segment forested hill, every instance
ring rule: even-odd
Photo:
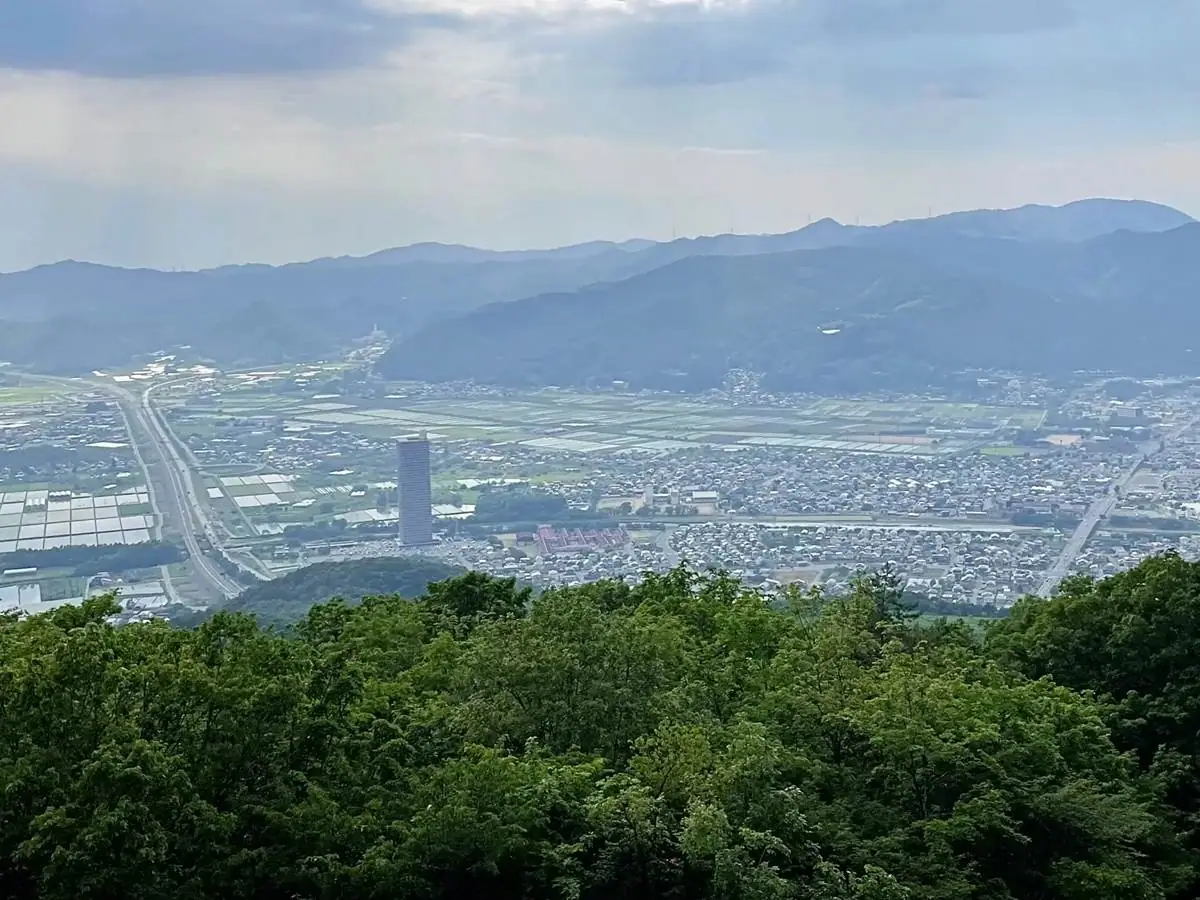
[[[394,598],[314,607],[293,633],[261,630],[249,616],[223,613],[190,632],[160,622],[112,628],[106,599],[24,620],[0,619],[0,896],[41,900],[77,898],[288,900],[292,898],[818,900],[1179,900],[1198,896],[1195,815],[1200,805],[1200,566],[1168,555],[1107,581],[1068,580],[1056,600],[1024,600],[1008,620],[985,631],[907,618],[887,578],[865,577],[843,598],[794,593],[777,606],[730,580],[678,570],[635,587],[608,581],[531,596],[514,583],[473,573],[435,585],[415,601]]]
[[[388,377],[451,380],[461,373],[481,381],[515,385],[632,383],[639,386],[702,389],[718,385],[731,367],[740,366],[762,372],[779,387],[835,390],[846,383],[866,383],[886,372],[889,383],[938,383],[941,375],[971,366],[985,367],[1006,362],[1017,368],[1044,360],[1044,346],[1033,346],[1029,322],[1066,314],[1047,292],[974,277],[948,274],[929,264],[891,250],[840,247],[756,256],[697,256],[624,281],[482,308],[471,315],[433,325],[391,349],[379,366]],[[1045,334],[1058,334],[1066,322],[1055,320]]]
[[[356,603],[364,597],[400,596],[411,599],[423,595],[431,583],[443,581],[462,574],[464,570],[429,558],[417,557],[385,557],[317,563],[299,569],[281,578],[257,584],[244,591],[224,607],[227,611],[251,613],[264,623],[287,624],[303,618],[312,606],[337,598]]]
[[[394,379],[448,380],[462,378],[516,386],[607,385],[616,380],[647,388],[697,390],[717,386],[731,367],[754,368],[773,389],[835,392],[907,387],[924,390],[967,368],[997,368],[1056,374],[1097,367],[1132,374],[1190,371],[1200,312],[1192,301],[1200,287],[1200,223],[1157,234],[1118,232],[1077,244],[1020,241],[961,233],[897,229],[844,236],[845,245],[742,254],[694,254],[626,279],[476,308],[457,317],[434,321],[394,344],[378,364],[380,373]],[[1123,323],[1139,322],[1133,334]]]
[[[463,324],[430,333],[396,351],[383,368],[397,371],[436,334],[453,356],[457,332],[472,341],[479,330],[469,313],[490,304],[565,293],[634,278],[681,261],[710,256],[758,256],[846,247],[900,250],[949,273],[1014,278],[1033,291],[1056,293],[1066,272],[1073,297],[1080,290],[1116,288],[1133,306],[1140,327],[1154,322],[1135,305],[1148,300],[1170,312],[1193,296],[1181,283],[1171,238],[1157,240],[1159,234],[1182,229],[1193,220],[1179,211],[1153,203],[1093,199],[1058,207],[1030,206],[1009,210],[977,210],[874,227],[845,226],[827,219],[785,234],[707,236],[669,241],[596,242],[551,250],[498,252],[430,243],[396,248],[360,258],[323,259],[283,266],[242,265],[197,272],[135,270],[67,261],[15,273],[0,273],[0,359],[35,370],[77,374],[126,365],[138,355],[169,349],[231,367],[331,357],[379,327],[393,337],[409,339],[428,326],[465,314]],[[585,354],[564,344],[563,373],[523,365],[515,371],[522,379],[562,379]],[[508,337],[471,356],[453,378],[489,376],[481,367]],[[690,335],[675,330],[658,337],[651,356],[666,359],[672,348],[689,346]],[[531,332],[522,353],[568,336],[548,327]],[[1120,248],[1127,242],[1159,255],[1149,273]],[[1103,236],[1113,240],[1090,263],[1079,242]],[[874,293],[899,304],[909,301],[885,281]],[[609,323],[617,331],[640,324],[623,311]],[[1183,247],[1183,278],[1194,273],[1195,250]],[[610,347],[621,345],[636,334],[597,334]],[[740,353],[754,347],[735,332],[727,345]],[[1168,338],[1189,331],[1169,314]],[[1126,318],[1117,311],[1114,328],[1127,340]],[[1103,358],[1093,363],[1108,369],[1122,361]],[[689,318],[700,321],[708,311],[698,306]],[[1027,334],[1053,323],[1031,322]],[[801,304],[794,316],[803,321],[808,314]],[[848,288],[834,284],[834,291],[844,297]]]

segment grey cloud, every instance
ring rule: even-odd
[[[369,9],[359,0],[0,0],[0,67],[27,70],[60,70],[107,76],[238,74],[335,69],[369,62],[403,40],[414,26],[451,23],[449,17],[393,17]]]
[[[972,60],[977,42],[1066,28],[1078,20],[1067,0],[789,0],[760,0],[751,4],[723,7],[672,5],[648,9],[622,22],[598,39],[592,34],[580,51],[584,58],[612,68],[626,81],[660,87],[673,85],[733,83],[778,73],[826,76],[846,65],[877,69],[888,61],[927,60],[930,55],[981,74],[988,64]],[[947,85],[948,94],[974,97],[979,86],[968,87]]]
[[[656,86],[729,84],[776,72],[786,66],[797,42],[803,39],[802,30],[795,27],[811,17],[802,8],[769,0],[751,6],[732,8],[713,7],[705,9],[681,4],[649,9],[600,32],[586,31],[582,40],[575,41],[567,34],[569,58],[574,62],[613,71],[623,82]],[[561,33],[549,36],[552,41],[563,40]]]
[[[1077,21],[1076,10],[1068,0],[999,0],[995,2],[964,0],[856,0],[852,2],[833,2],[822,2],[819,17],[822,30],[831,35],[845,37],[892,37],[923,34],[959,35],[1020,34],[1068,27]]]
[[[830,85],[888,102],[907,96],[957,101],[977,100],[1061,78],[1086,91],[1088,79],[1120,80],[1123,67],[1133,72],[1151,70],[1188,77],[1195,55],[1175,45],[1200,25],[1197,0],[1162,0],[1161,4],[1131,4],[1123,0],[761,0],[743,5],[710,7],[672,5],[629,17],[597,37],[593,32],[574,48],[576,61],[608,70],[625,83],[659,87],[735,83],[775,75],[799,84]],[[1114,58],[1113,40],[1125,42]]]
[[[689,84],[709,85],[741,81],[774,72],[787,65],[790,49],[786,38],[771,29],[766,19],[716,14],[719,20],[680,16],[643,23],[628,28],[619,38],[619,46],[599,48],[602,54],[611,53],[625,80],[657,86]]]

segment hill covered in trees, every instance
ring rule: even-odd
[[[972,365],[989,366],[999,347],[1008,349],[1028,340],[1030,316],[1044,318],[1056,308],[1046,292],[969,276],[948,274],[927,263],[890,250],[840,247],[753,256],[694,256],[628,280],[482,308],[467,316],[434,325],[395,346],[379,365],[389,377],[447,380],[463,377],[510,385],[605,384],[618,380],[655,388],[702,389],[718,385],[732,366],[766,373],[771,384],[786,387],[864,383],[886,371],[890,383],[937,383],[942,374]],[[1034,359],[1008,360],[1015,367]]]
[[[848,377],[858,368],[925,360],[889,331],[917,328],[923,315],[951,300],[960,305],[965,336],[988,323],[970,316],[976,292],[1012,291],[1014,307],[1037,295],[1103,302],[1088,313],[1130,340],[1124,321],[1131,310],[1138,315],[1139,333],[1165,313],[1170,324],[1186,314],[1195,285],[1187,215],[1153,203],[1096,199],[1062,206],[970,211],[873,227],[846,226],[827,219],[785,234],[711,236],[664,241],[595,242],[550,250],[500,252],[434,244],[395,248],[360,258],[323,259],[283,266],[241,265],[196,272],[133,270],[69,261],[0,276],[0,359],[37,370],[76,374],[125,365],[140,354],[173,349],[229,367],[330,357],[378,327],[403,341],[381,370],[406,377],[507,378],[526,383],[561,383],[601,375],[646,382],[677,370],[705,376],[686,350],[714,309],[712,295],[699,294],[683,328],[658,337],[630,331],[662,317],[663,281],[638,278],[670,267],[681,291],[702,274],[705,257],[746,257],[757,274],[728,269],[745,281],[745,289],[725,297],[751,308],[762,292],[765,314],[775,315],[783,298],[786,330],[800,334],[816,313],[804,281],[769,257],[835,248],[888,251],[935,270],[938,282],[969,276],[973,283],[955,288],[931,283],[930,296],[913,295],[905,272],[884,265],[866,298],[856,280],[828,283],[832,258],[812,265],[826,272],[811,283],[844,302],[848,318],[861,311],[871,326],[864,338],[817,345],[822,355],[837,348]],[[509,309],[504,315],[538,320],[544,306],[563,301],[576,320],[550,319],[509,348],[510,334],[490,344],[475,310],[532,298],[538,302]],[[1090,367],[1126,366],[1120,345],[1115,359],[1069,329],[1055,334],[1050,360],[1079,345]],[[562,340],[593,325],[605,327],[598,348],[607,354],[594,365]],[[1162,336],[1173,349],[1189,330],[1186,322],[1147,336],[1134,362],[1144,361]],[[736,329],[716,349],[749,362],[755,336]],[[590,287],[626,282],[610,316],[593,323],[580,310],[612,298],[611,290]],[[1043,304],[1044,317],[1026,323],[1026,335],[1063,326],[1058,306]],[[992,343],[1013,350],[1013,332],[1009,328]],[[489,365],[499,347],[513,369]],[[1128,305],[1110,310],[1105,291]],[[918,318],[890,314],[898,309],[915,308]],[[558,357],[544,358],[551,346],[567,347]],[[800,365],[785,354],[784,375]],[[954,361],[936,355],[929,361],[946,366]],[[1043,363],[1045,358],[1030,351],[1025,359]],[[645,340],[656,339],[647,358]],[[453,341],[461,331],[464,350]],[[631,314],[643,303],[645,316]]]
[[[1117,232],[1079,243],[1031,242],[923,227],[870,230],[824,229],[811,246],[794,247],[763,237],[753,244],[729,242],[624,279],[478,308],[456,317],[432,322],[394,345],[378,366],[387,378],[441,380],[464,378],[517,386],[608,384],[619,379],[641,388],[699,390],[717,386],[731,367],[749,368],[764,373],[768,387],[784,390],[848,390],[943,385],[952,374],[969,368],[1001,368],[1056,374],[1097,367],[1135,374],[1191,371],[1191,337],[1200,322],[1191,299],[1200,288],[1200,223],[1160,233]],[[1134,336],[1124,324],[1140,323]]]
[[[266,900],[301,898],[679,898],[683,900],[1161,900],[1196,897],[1197,718],[1200,676],[1200,567],[1169,555],[1105,582],[1070,580],[1056,600],[1023,600],[1009,620],[986,631],[910,619],[888,577],[864,577],[846,597],[791,592],[774,603],[728,579],[678,570],[633,587],[608,581],[531,596],[513,582],[473,573],[433,585],[416,602],[393,598],[315,606],[290,634],[260,629],[249,616],[223,612],[190,632],[157,623],[112,628],[106,599],[24,620],[0,620],[0,891],[5,897]]]
[[[440,582],[462,574],[464,570],[432,559],[419,557],[384,557],[317,563],[303,567],[280,578],[251,586],[223,607],[226,611],[253,614],[262,623],[288,624],[303,618],[312,606],[335,599],[356,602],[362,598],[396,596],[410,599],[423,595],[431,583]]]

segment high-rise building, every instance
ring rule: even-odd
[[[418,546],[432,543],[431,469],[430,464],[430,444],[425,433],[423,432],[417,436],[401,440],[398,445],[397,487],[399,514],[399,541],[406,546]]]

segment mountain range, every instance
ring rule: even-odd
[[[972,211],[875,226],[847,226],[826,218],[791,233],[768,235],[722,235],[669,241],[594,242],[544,250],[499,251],[430,243],[379,251],[371,256],[328,258],[281,266],[241,265],[196,272],[164,272],[65,262],[0,276],[0,358],[43,371],[78,372],[124,364],[139,354],[189,345],[194,354],[227,367],[327,357],[378,326],[397,338],[378,366],[385,377],[430,380],[470,379],[520,385],[597,383],[620,379],[648,386],[701,387],[714,383],[732,366],[752,366],[787,387],[861,385],[883,379],[925,381],[964,367],[1001,367],[1042,371],[1103,367],[1139,373],[1192,366],[1189,330],[1200,321],[1192,309],[1200,287],[1200,225],[1179,210],[1143,201],[1085,200],[1064,206]]]
[[[995,368],[1057,374],[1083,369],[1109,369],[1131,374],[1186,373],[1197,367],[1193,337],[1200,324],[1200,225],[1179,213],[1135,204],[1090,201],[1066,207],[972,212],[863,229],[825,220],[786,235],[724,236],[660,245],[637,253],[630,264],[654,255],[661,266],[611,282],[481,308],[447,322],[435,322],[394,345],[379,365],[388,378],[463,379],[522,386],[602,384],[619,379],[645,388],[696,389],[715,386],[733,366],[764,372],[767,386],[787,390],[847,390],[927,387],[967,368]]]

